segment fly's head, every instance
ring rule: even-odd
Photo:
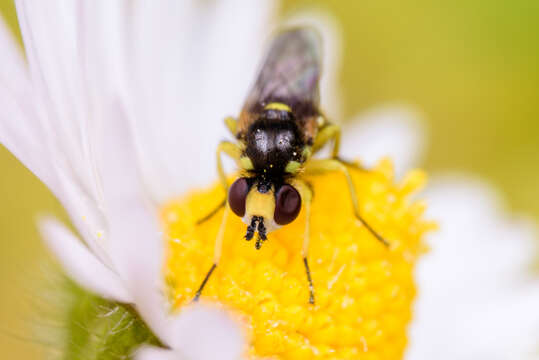
[[[255,246],[259,250],[263,241],[267,240],[267,234],[272,231],[293,221],[299,214],[301,207],[301,197],[299,193],[292,185],[282,182],[269,181],[259,177],[241,177],[235,181],[229,189],[228,198],[228,202],[231,209],[237,216],[241,217],[243,222],[247,225],[245,239],[250,240],[254,238],[255,234],[258,234]]]

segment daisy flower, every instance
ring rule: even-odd
[[[426,180],[421,171],[405,173],[421,151],[422,133],[413,113],[395,107],[376,109],[354,127],[345,129],[344,152],[373,167],[371,172],[353,174],[358,192],[362,194],[362,209],[394,244],[388,252],[354,221],[339,176],[331,174],[312,180],[318,196],[313,205],[313,246],[310,254],[318,297],[316,306],[307,305],[307,289],[295,240],[302,236],[301,220],[275,233],[260,252],[238,237],[239,219],[233,219],[227,227],[225,258],[207,287],[201,302],[218,306],[187,306],[211,261],[211,245],[217,231],[219,216],[198,228],[195,221],[223,195],[217,186],[200,189],[214,178],[215,147],[225,128],[218,123],[224,115],[238,113],[271,29],[272,3],[165,1],[159,3],[116,1],[38,3],[22,1],[16,3],[27,62],[4,27],[0,25],[0,45],[3,55],[0,71],[0,141],[48,186],[66,208],[77,234],[50,217],[39,222],[46,242],[69,276],[90,292],[133,308],[160,341],[162,347],[143,347],[135,354],[138,359],[230,359],[271,356],[299,359],[312,357],[394,359],[404,356],[416,287],[420,290],[407,356],[412,359],[426,356],[479,357],[501,358],[511,350],[529,356],[539,322],[532,307],[539,298],[533,280],[520,275],[517,267],[529,256],[530,226],[509,220],[502,210],[493,210],[491,196],[467,181],[437,181],[427,194],[434,207],[426,217],[439,219],[442,235],[431,237],[432,252],[418,268],[418,284],[414,280],[415,264],[425,249],[422,238],[434,225],[424,219],[425,204],[410,197]],[[323,106],[336,115],[334,83],[330,71],[322,86]],[[336,48],[326,51],[326,68],[334,68]],[[327,46],[334,46],[326,24],[320,26]],[[379,157],[393,156],[397,177],[390,162]],[[512,336],[523,331],[529,337]]]

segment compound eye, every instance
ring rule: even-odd
[[[246,202],[246,198],[249,191],[249,186],[248,182],[246,178],[239,178],[232,184],[229,190],[228,196],[228,200],[230,207],[234,213],[240,217],[243,217],[245,213]]]
[[[286,184],[281,186],[276,195],[276,200],[274,216],[274,221],[279,225],[285,225],[293,221],[298,215],[301,208],[301,198],[297,190],[293,186]]]

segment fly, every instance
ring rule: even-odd
[[[217,168],[221,182],[228,196],[217,208],[199,222],[207,220],[224,206],[223,220],[215,242],[213,264],[196,293],[194,300],[198,300],[206,283],[219,263],[225,226],[229,211],[240,217],[247,226],[245,236],[246,241],[254,239],[256,233],[255,248],[260,249],[269,232],[295,221],[303,204],[306,214],[306,220],[302,251],[303,260],[310,292],[309,301],[313,305],[315,301],[313,283],[308,262],[310,208],[314,192],[302,176],[339,170],[346,178],[355,216],[373,236],[385,245],[390,246],[360,215],[356,191],[348,168],[353,165],[338,158],[341,128],[330,122],[319,109],[319,90],[321,45],[318,33],[312,28],[295,28],[279,33],[272,43],[255,83],[251,89],[238,118],[225,118],[226,126],[236,139],[236,142],[222,141],[217,148]],[[242,175],[229,186],[222,164],[221,154],[225,154],[234,159],[242,171]],[[313,160],[312,156],[328,143],[332,143],[331,158]]]

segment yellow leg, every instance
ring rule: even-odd
[[[237,126],[238,120],[233,117],[226,117],[224,120],[225,124],[227,128],[234,137],[236,137],[237,133]]]
[[[347,166],[358,170],[365,171],[365,170],[358,162],[354,161],[348,161],[343,159],[339,157],[340,145],[341,129],[339,125],[332,124],[323,116],[323,122],[319,129],[318,135],[316,137],[312,149],[313,154],[317,152],[327,144],[327,142],[333,140],[333,147],[331,153],[331,158],[336,159]]]
[[[359,208],[358,200],[354,184],[348,168],[340,161],[336,159],[311,159],[305,166],[305,175],[324,173],[330,171],[341,171],[345,176],[347,181],[355,216],[367,229],[372,235],[385,245],[387,246],[391,245],[369,225],[361,215]]]
[[[232,158],[238,162],[241,155],[241,151],[240,147],[236,144],[228,141],[221,141],[218,146],[216,155],[217,161],[217,167],[218,175],[222,185],[225,192],[225,199],[223,200],[213,209],[206,215],[197,221],[197,225],[201,224],[213,217],[226,203],[226,199],[228,188],[228,184],[226,174],[223,167],[222,162],[222,158],[221,154],[224,153]]]
[[[211,267],[198,289],[193,300],[194,302],[198,301],[205,286],[214,271],[218,265],[221,256],[222,246],[229,210],[229,206],[226,206],[226,199],[228,188],[228,184],[225,171],[223,167],[221,154],[224,153],[226,154],[235,160],[238,161],[241,155],[241,149],[237,144],[227,141],[223,141],[219,143],[217,151],[217,168],[220,179],[225,191],[225,199],[208,215],[197,222],[198,224],[208,219],[216,213],[221,207],[225,206],[222,220],[215,242],[213,263]]]
[[[241,151],[240,147],[236,144],[228,141],[221,141],[218,146],[217,153],[217,168],[219,177],[222,184],[225,190],[228,191],[228,184],[226,174],[223,167],[221,154],[224,153],[232,158],[238,162],[241,156]]]
[[[226,224],[230,210],[229,206],[226,206],[224,211],[223,214],[222,222],[221,224],[216,238],[214,250],[214,264],[218,264],[221,256],[222,246],[222,244],[224,237],[225,232]]]
[[[225,205],[225,211],[224,209],[222,221],[217,234],[214,247],[214,252],[213,263],[210,269],[207,273],[204,279],[198,289],[193,300],[194,302],[198,301],[204,288],[210,277],[218,265],[219,263],[222,251],[222,245],[226,227],[227,220],[229,212],[229,207]]]
[[[308,184],[303,181],[304,180],[296,179],[291,183],[298,191],[304,204],[305,208],[306,215],[304,236],[302,248],[302,256],[305,268],[310,292],[309,301],[310,305],[315,303],[314,288],[310,270],[307,259],[308,255],[310,236],[310,219],[311,209],[312,195],[312,191]]]
[[[340,143],[341,130],[339,126],[334,124],[327,124],[320,129],[314,141],[312,149],[313,154],[320,150],[327,142],[333,140],[333,146],[331,154],[331,158],[337,158],[339,153]]]

